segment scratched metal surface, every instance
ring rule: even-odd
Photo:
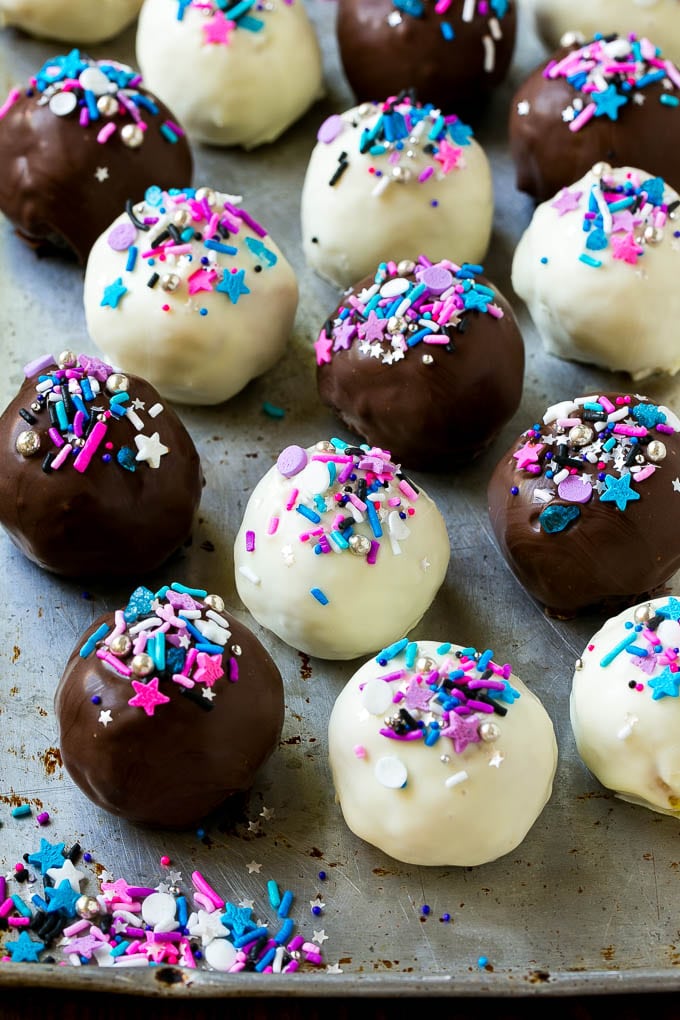
[[[502,860],[476,869],[420,868],[400,865],[350,835],[334,802],[326,756],[326,723],[335,697],[358,663],[330,663],[305,659],[254,624],[236,596],[232,568],[232,545],[249,492],[286,443],[310,443],[339,429],[315,399],[311,341],[339,295],[304,268],[299,242],[299,193],[317,127],[325,115],[352,105],[334,49],[332,0],[308,0],[323,43],[328,94],[279,144],[254,153],[196,149],[200,181],[245,195],[246,206],[265,223],[299,272],[301,300],[295,335],[281,364],[225,406],[179,410],[202,452],[207,484],[192,548],[158,576],[158,584],[176,579],[222,593],[233,611],[254,628],[278,662],[285,679],[287,714],[281,748],[260,775],[240,820],[230,832],[209,831],[209,848],[193,834],[149,833],[107,815],[87,802],[60,767],[51,697],[60,672],[79,635],[99,612],[123,605],[130,586],[111,586],[104,578],[88,591],[39,572],[0,534],[0,620],[0,866],[6,870],[44,834],[52,840],[80,841],[100,866],[137,884],[157,884],[162,852],[187,876],[197,866],[227,898],[252,899],[266,915],[265,878],[273,877],[296,892],[295,916],[303,933],[325,928],[324,957],[341,974],[227,975],[198,971],[175,982],[167,969],[120,971],[0,963],[0,986],[16,983],[174,996],[545,995],[680,988],[677,909],[680,830],[677,821],[613,800],[577,761],[568,719],[568,696],[573,663],[602,620],[594,616],[570,623],[550,622],[515,582],[497,552],[487,523],[484,490],[489,471],[514,436],[544,406],[567,395],[613,385],[627,388],[628,381],[546,357],[508,281],[511,253],[530,216],[530,204],[516,193],[503,137],[511,91],[543,54],[523,13],[513,71],[478,136],[493,160],[497,219],[486,272],[516,304],[528,352],[523,406],[482,461],[449,477],[418,477],[446,513],[452,545],[451,568],[437,600],[413,636],[494,647],[541,697],[555,724],[561,757],[551,801],[521,847]],[[82,272],[74,266],[38,260],[0,222],[0,395],[2,407],[14,396],[24,363],[38,354],[68,346],[90,351],[81,302]],[[0,40],[2,88],[22,79],[57,49],[9,32]],[[653,398],[680,404],[680,384],[657,381],[646,388]],[[110,47],[92,53],[134,61],[132,32]],[[34,818],[12,820],[9,807],[18,800],[31,802]],[[281,421],[262,414],[264,399],[286,409]],[[311,918],[309,903],[320,892],[326,905],[321,919]],[[34,816],[41,807],[53,816],[49,830],[38,830]],[[478,955],[488,956],[489,970],[478,969]],[[247,872],[252,860],[262,864],[261,874]],[[425,902],[433,911],[426,921],[419,911]]]

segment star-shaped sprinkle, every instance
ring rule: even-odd
[[[670,596],[667,604],[658,608],[657,613],[666,619],[677,621],[680,621],[680,600],[674,596]]]
[[[116,310],[123,295],[127,293],[127,289],[123,284],[122,277],[118,277],[115,281],[104,288],[103,296],[99,305],[103,307],[108,306]]]
[[[98,722],[106,728],[112,721],[111,710],[101,710],[98,717]]]
[[[462,753],[470,743],[478,743],[481,739],[479,732],[479,720],[476,715],[466,716],[459,715],[455,713],[451,713],[449,717],[449,722],[447,726],[441,730],[441,734],[450,738],[453,742],[456,753]]]
[[[310,900],[310,908],[318,908],[321,910],[325,908],[326,904],[319,899],[318,895],[317,898]]]
[[[254,906],[254,900],[244,900],[239,902],[238,906],[243,909],[252,910]],[[229,904],[226,905],[229,906]],[[233,923],[232,926],[233,928]]]
[[[205,44],[228,44],[230,41],[230,34],[236,27],[236,22],[225,17],[224,13],[218,9],[214,13],[201,27],[203,32],[203,40]]]
[[[212,655],[205,652],[199,652],[196,659],[197,667],[193,674],[193,678],[196,682],[205,684],[209,687],[212,687],[218,679],[224,675],[224,671],[222,667],[222,655],[218,653]]]
[[[528,465],[537,463],[544,448],[544,444],[538,444],[527,442],[513,454],[513,458],[517,460],[517,469],[525,469]]]
[[[652,696],[653,700],[658,700],[666,696],[674,697],[678,697],[680,689],[680,671],[672,671],[668,665],[660,675],[647,682],[649,687],[653,690]]]
[[[612,214],[612,225],[611,232],[615,233],[621,232],[630,233],[634,228],[637,220],[628,208]]]
[[[248,831],[256,834],[260,832],[261,830],[260,822],[256,820],[251,820],[248,824]]]
[[[93,953],[103,945],[101,938],[97,938],[91,935],[87,935],[81,938],[74,939],[62,947],[62,952],[67,955],[75,954],[86,959],[91,959]]]
[[[561,117],[564,123],[569,123],[575,119],[576,112],[572,105],[567,107],[563,108],[561,112]]]
[[[197,270],[188,277],[187,281],[188,291],[191,296],[200,292],[212,292],[214,282],[217,278],[218,274],[216,270],[212,269],[202,269]]]
[[[520,100],[516,106],[518,116],[526,116],[530,113],[531,105],[528,100]]]
[[[369,351],[369,357],[377,359],[381,358],[382,352],[382,347],[378,344],[371,344]]]
[[[338,962],[337,964],[327,965],[326,968],[326,974],[342,974],[343,972]]]
[[[158,690],[159,679],[154,677],[146,684],[133,680],[132,685],[137,693],[132,699],[128,700],[128,704],[133,707],[139,707],[143,708],[148,717],[152,717],[157,706],[169,702],[170,698]]]
[[[34,864],[38,866],[42,875],[47,874],[48,869],[55,867],[61,867],[64,863],[65,858],[64,853],[65,843],[51,844],[48,840],[41,838],[39,850],[33,853],[28,855],[28,863]]]
[[[496,752],[489,760],[489,766],[499,768],[504,759],[504,755],[500,752]]]
[[[627,97],[619,93],[614,85],[609,85],[604,91],[591,93],[590,97],[596,107],[594,117],[606,116],[615,122],[618,118],[618,109],[627,103]]]
[[[645,104],[646,97],[643,93],[639,92],[635,92],[632,97],[635,104],[640,106]]]
[[[316,356],[317,365],[331,362],[331,352],[333,345],[333,338],[327,337],[323,328],[314,344]]]
[[[582,193],[581,191],[574,191],[565,186],[556,199],[550,205],[557,210],[561,216],[578,209]]]
[[[145,402],[138,398],[134,398],[131,402],[131,407],[135,410],[145,410]]]
[[[674,491],[680,493],[680,477],[675,477],[677,478],[672,481],[672,486]]]
[[[372,309],[367,320],[359,325],[358,329],[360,338],[370,342],[383,340],[387,320],[378,316]]]
[[[109,171],[107,167],[97,167],[94,174],[98,182],[102,183],[108,179],[109,175]]]
[[[32,940],[26,932],[21,932],[17,940],[5,944],[5,948],[12,958],[12,962],[38,962],[40,953],[45,949],[45,943]]]
[[[259,874],[263,865],[251,860],[246,866],[249,874],[257,873]]]
[[[60,882],[58,886],[45,888],[45,895],[48,902],[47,913],[61,913],[69,918],[75,916],[75,904],[81,893],[73,889],[68,877]]]
[[[189,919],[188,928],[190,934],[194,937],[200,937],[202,946],[205,946],[215,938],[228,936],[230,933],[228,928],[222,923],[220,911],[208,912],[204,910],[199,910],[196,914],[192,914]]]
[[[252,930],[256,927],[256,923],[252,917],[252,910],[254,901],[243,901],[237,906],[230,902],[226,902],[222,917],[231,930],[234,936],[238,937],[248,931]]]
[[[236,305],[241,295],[249,294],[251,290],[244,284],[245,270],[241,269],[233,273],[224,268],[222,279],[216,286],[215,290],[226,294],[234,305]]]
[[[474,288],[470,288],[463,295],[464,306],[466,310],[475,310],[485,313],[488,311],[489,300],[488,296]]]
[[[320,946],[330,937],[326,935],[324,928],[319,931],[314,931],[312,940]]]
[[[408,710],[417,709],[427,710],[429,703],[433,696],[433,693],[425,682],[418,682],[417,678],[413,677],[410,681],[406,689],[404,698],[405,706]]]
[[[334,339],[333,350],[336,351],[341,349],[348,350],[351,346],[352,341],[357,331],[357,326],[348,320],[344,320],[341,324],[334,329]]]
[[[611,242],[613,257],[616,260],[622,260],[629,264],[635,265],[638,257],[643,254],[644,249],[636,243],[632,233],[627,233],[622,238],[612,237]]]
[[[624,511],[628,503],[640,499],[640,494],[631,488],[631,474],[626,474],[618,478],[611,475],[606,475],[604,479],[606,490],[599,495],[602,502],[615,502],[618,509]]]
[[[272,820],[275,816],[275,810],[264,806],[262,810],[259,815],[267,821]]]
[[[503,680],[503,690],[494,692],[496,699],[511,705],[520,697],[520,693],[510,684],[508,680]]]
[[[85,873],[76,869],[71,860],[66,859],[61,867],[52,867],[47,870],[48,877],[51,878],[55,886],[59,885],[65,880],[69,882],[73,890],[79,892],[81,883],[86,877]]]
[[[159,469],[161,457],[169,452],[169,448],[160,442],[159,432],[155,432],[151,437],[142,434],[134,435],[134,440],[138,451],[135,457],[135,461],[146,461],[152,469]]]
[[[216,695],[212,689],[208,687],[204,687],[201,693],[201,696],[208,701],[211,702],[215,699]]]
[[[462,153],[461,149],[450,144],[446,139],[442,139],[434,156],[434,159],[441,164],[442,172],[446,175],[458,167]]]

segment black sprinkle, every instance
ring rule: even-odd
[[[19,415],[28,423],[32,425],[37,423],[37,418],[27,410],[23,408],[19,408]]]
[[[73,863],[80,859],[82,851],[81,845],[76,841],[66,854],[65,857]]]
[[[181,243],[181,236],[180,232],[178,228],[175,224],[169,224],[167,229],[170,235],[175,243]]]
[[[46,454],[43,460],[41,466],[43,471],[48,474],[51,474],[51,466],[52,462],[55,458],[55,454],[51,451]]]
[[[147,281],[147,287],[154,288],[157,283],[159,279],[159,274],[154,271]]]
[[[135,214],[133,208],[133,203],[132,199],[128,199],[125,204],[125,210],[132,223],[139,229],[148,233],[150,227],[138,219]]]
[[[340,179],[348,167],[350,163],[341,161],[329,181],[329,186],[335,185]]]
[[[203,697],[202,694],[196,692],[192,689],[181,687],[180,690],[180,695],[191,701],[199,707],[206,711],[212,711],[214,707],[211,701]]]

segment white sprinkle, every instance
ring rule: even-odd
[[[462,14],[462,22],[471,22],[474,16],[474,12],[476,0],[465,0],[463,9]]]
[[[240,566],[239,571],[245,578],[255,585],[259,585],[261,581],[260,577],[253,572],[249,567],[245,566]]]
[[[148,413],[150,417],[154,418],[158,416],[164,409],[162,404],[157,402],[149,409]]]
[[[497,18],[494,17],[489,19],[489,27],[492,37],[497,41],[502,38],[502,30],[499,22]]]
[[[552,491],[545,489],[535,489],[533,495],[533,502],[546,503],[550,502],[553,497],[554,493]]]
[[[484,71],[488,73],[493,72],[495,65],[495,44],[491,36],[486,35],[483,37],[484,55]]]
[[[405,765],[397,756],[385,756],[376,763],[374,770],[376,778],[384,787],[391,789],[400,789],[406,785],[408,772]]]
[[[77,107],[77,98],[74,92],[61,91],[53,95],[49,102],[49,108],[51,112],[57,116],[67,116]]]
[[[390,683],[379,677],[368,679],[361,694],[361,698],[363,705],[368,712],[373,715],[383,715],[390,707],[392,703],[392,693]]]
[[[395,27],[400,24],[401,24],[402,20],[401,14],[397,11],[392,11],[387,17],[387,22],[391,27]]]
[[[139,416],[135,411],[130,408],[126,412],[126,417],[133,425],[139,432],[144,428],[144,424]]]
[[[467,771],[463,770],[453,774],[446,779],[444,785],[448,788],[454,787],[468,780],[469,778]]]

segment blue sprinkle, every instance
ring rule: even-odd
[[[563,531],[581,515],[581,511],[579,507],[572,505],[567,506],[557,505],[548,506],[548,507],[539,514],[539,522],[544,531],[549,534],[555,534]]]
[[[322,605],[327,605],[329,601],[328,597],[318,588],[312,588],[309,593]]]

